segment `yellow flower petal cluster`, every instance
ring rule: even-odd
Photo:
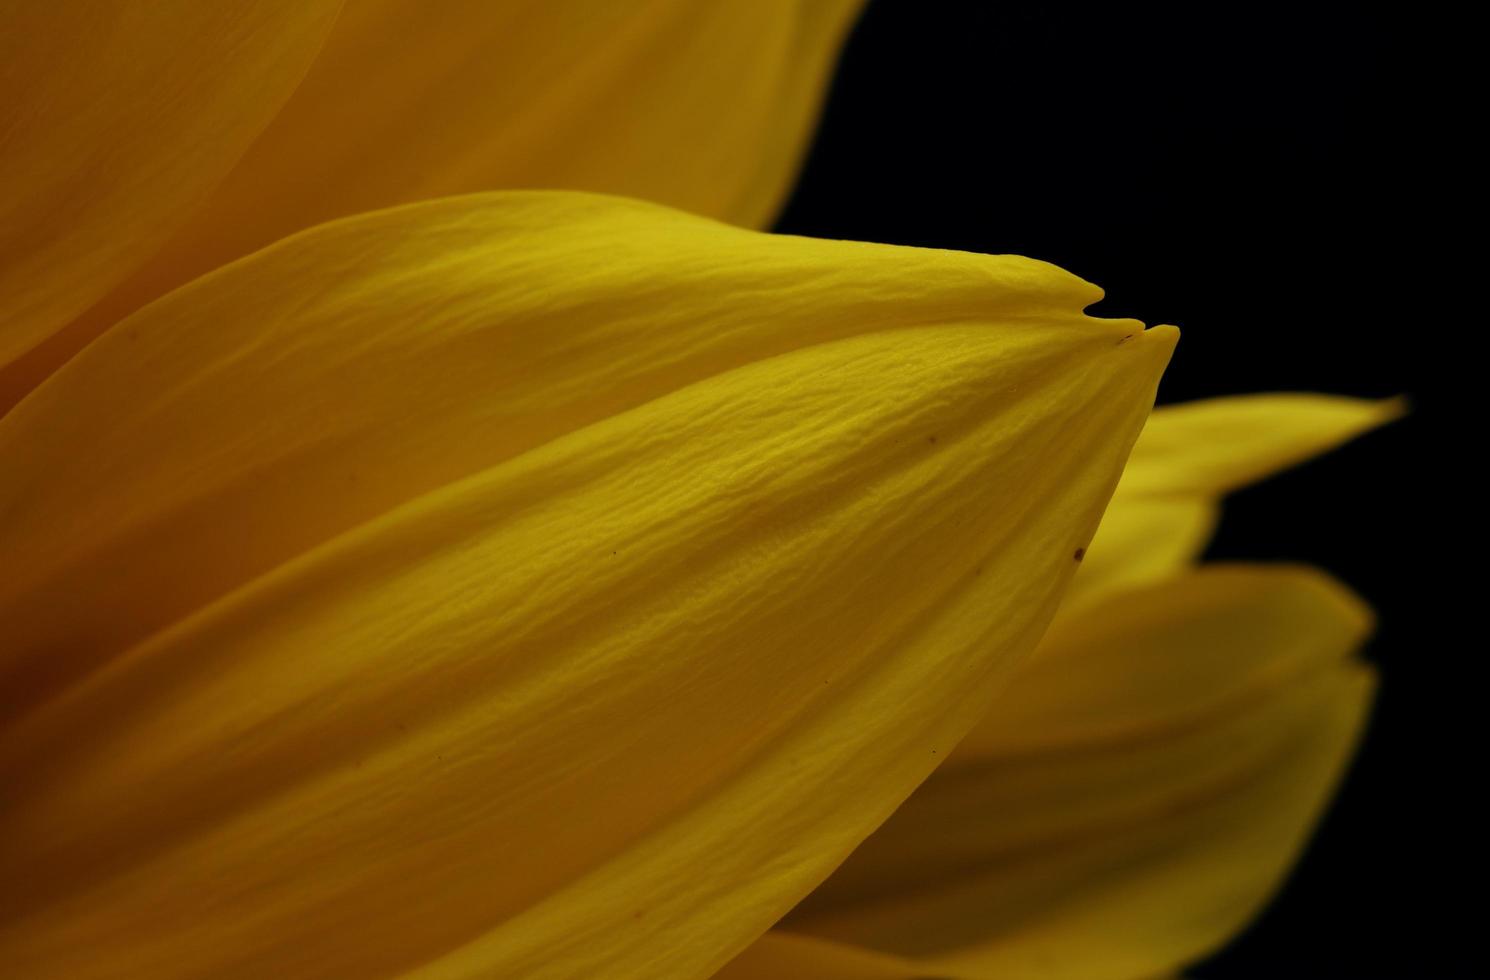
[[[1258,395],[1159,408],[1152,414],[1055,625],[950,759],[814,894],[720,975],[726,980],[779,977],[1132,980],[1168,975],[1212,951],[1247,924],[1277,887],[1308,836],[1351,754],[1371,698],[1373,672],[1354,655],[1371,628],[1370,612],[1348,589],[1316,570],[1293,566],[1194,564],[1224,492],[1344,441],[1397,415],[1400,405],[1308,395]]]
[[[7,83],[0,116],[0,410],[12,403],[87,342],[137,307],[205,272],[316,223],[404,203],[500,188],[580,189],[637,197],[749,226],[768,224],[785,196],[807,141],[835,55],[862,0],[757,0],[717,3],[694,0],[466,0],[436,4],[412,0],[167,0],[158,2],[9,3],[0,14],[0,59]]]
[[[62,0],[0,9],[0,51],[11,93],[0,128],[0,787],[0,963],[25,978],[390,977],[1020,976],[1059,953],[1069,976],[1151,976],[1224,939],[1275,882],[1344,758],[1368,686],[1349,658],[1366,616],[1341,588],[1299,569],[1189,569],[1224,490],[1372,425],[1387,408],[1298,396],[1165,409],[1143,428],[1176,331],[1084,315],[1100,290],[1032,259],[765,235],[807,138],[855,0],[414,3],[410,0],[223,0],[214,4]]]

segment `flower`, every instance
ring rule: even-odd
[[[1371,629],[1370,612],[1348,589],[1316,570],[1293,566],[1192,564],[1208,537],[1219,495],[1394,418],[1400,405],[1319,396],[1273,395],[1227,398],[1157,409],[1145,428],[1057,623],[949,760],[804,903],[721,974],[719,980],[794,977],[1129,980],[1171,975],[1224,943],[1255,915],[1291,866],[1352,753],[1370,701],[1373,671],[1352,656]]]
[[[1056,268],[1026,259],[774,236],[730,226],[764,224],[785,189],[855,2],[468,3],[442,9],[396,0],[228,0],[210,5],[52,4],[6,9],[0,36],[19,88],[0,159],[0,186],[23,191],[0,210],[0,286],[14,301],[0,330],[0,629],[1,875],[26,886],[0,897],[0,957],[24,976],[703,976],[726,964],[853,855],[843,870],[731,970],[782,949],[900,967],[926,950],[879,950],[837,919],[812,918],[959,770],[946,768],[861,850],[854,851],[971,731],[980,746],[1011,695],[1039,684],[1129,513],[1164,522],[1175,512],[1127,475],[1103,521],[1176,332],[1082,314],[1101,292]],[[1089,549],[1093,554],[1045,652],[1021,670]],[[1152,608],[1186,608],[1147,584]]]
[[[635,196],[753,227],[769,223],[791,183],[836,53],[862,0],[759,0],[749,3],[469,0],[436,6],[411,0],[216,0],[209,4],[60,3],[7,5],[0,22],[0,58],[7,67],[7,96],[0,120],[0,296],[0,412],[84,345],[137,307],[218,266],[320,222],[399,204],[497,188],[566,188]]]
[[[0,764],[12,801],[0,818],[5,880],[34,883],[11,902],[0,944],[8,963],[29,977],[106,975],[125,962],[145,975],[361,975],[418,968],[490,975],[612,975],[708,972],[785,912],[907,795],[976,720],[984,690],[1037,640],[1097,523],[1151,402],[1174,332],[1083,316],[1096,290],[1033,260],[767,236],[625,199],[559,192],[502,192],[407,206],[317,226],[174,291],[108,331],[0,420],[0,536],[10,561],[0,581],[8,717]]]

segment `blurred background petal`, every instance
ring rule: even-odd
[[[1343,587],[1308,569],[1209,567],[1164,583],[1117,595],[1056,627],[959,750],[825,883],[783,922],[782,928],[913,961],[920,975],[991,980],[1142,980],[1181,968],[1224,942],[1253,917],[1281,882],[1336,784],[1360,731],[1372,686],[1370,672],[1351,658],[1369,628],[1369,615]]]
[[[138,76],[91,72],[106,100],[89,88],[75,98],[90,107],[64,134],[75,148],[38,146],[18,165],[42,174],[69,152],[100,156],[123,132],[154,185],[169,189],[181,206],[163,209],[116,181],[93,180],[130,205],[152,235],[108,239],[110,254],[129,259],[108,278],[85,266],[50,268],[44,253],[33,256],[34,269],[49,268],[61,305],[45,323],[0,351],[2,366],[112,287],[118,287],[48,344],[0,374],[0,411],[79,348],[135,308],[190,279],[289,234],[329,219],[424,199],[507,187],[581,189],[639,197],[748,226],[769,224],[788,193],[810,139],[839,49],[862,0],[651,0],[625,4],[604,0],[348,0],[309,71],[282,107],[288,87],[254,63],[224,62],[217,48],[237,35],[200,42],[191,21],[222,19],[199,14],[163,29],[138,14],[139,31],[91,25],[99,49],[133,65]],[[169,142],[137,132],[129,114],[172,98],[192,125],[182,140],[209,133],[215,141],[234,118],[209,98],[230,81],[252,93],[255,114],[228,156],[207,168]],[[59,194],[25,205],[59,251],[77,252],[73,229],[81,216],[101,230],[110,227],[114,211]],[[290,33],[259,30],[250,40],[271,39],[276,65],[306,68]],[[35,250],[36,227],[17,227],[15,249]],[[191,98],[177,98],[152,77],[161,71]],[[76,55],[75,30],[63,37],[69,59]],[[321,22],[308,5],[294,20]],[[16,267],[18,283],[34,276],[29,265]],[[214,69],[204,82],[189,71]],[[135,33],[150,35],[136,51]]]
[[[90,3],[5,3],[0,13],[0,245],[0,369],[28,351],[127,278],[206,200],[299,85],[334,21],[342,0],[164,0],[147,3],[104,0]],[[0,412],[6,403],[0,377]]]

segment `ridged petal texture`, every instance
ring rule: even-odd
[[[1098,290],[1034,260],[761,235],[642,203],[579,193],[502,193],[416,205],[337,222],[289,239],[178,290],[109,331],[0,422],[0,616],[9,638],[0,683],[10,700],[0,754],[2,877],[0,960],[23,977],[707,976],[784,914],[886,817],[976,721],[991,691],[1043,632],[1137,437],[1175,331],[1083,316]]]
[[[16,74],[48,81],[44,88],[21,87],[17,107],[36,123],[0,149],[0,193],[14,197],[21,217],[4,221],[5,295],[47,297],[9,306],[20,320],[0,328],[0,368],[48,335],[63,331],[0,376],[1,411],[84,344],[141,304],[202,273],[313,224],[374,209],[449,195],[513,188],[579,189],[635,196],[749,226],[768,224],[785,197],[811,134],[836,56],[861,0],[753,0],[749,2],[566,0],[377,0],[139,4],[110,0],[97,3],[15,4],[0,16],[0,32],[27,46]],[[318,52],[332,10],[344,7]]]
[[[901,980],[930,976],[975,980],[1144,980],[1181,969],[1225,942],[1250,920],[1286,874],[1348,761],[1371,696],[1371,670],[1351,657],[1371,628],[1370,612],[1347,589],[1317,571],[1289,566],[1191,565],[1210,534],[1221,493],[1329,448],[1397,415],[1401,404],[1312,395],[1255,395],[1163,407],[1151,415],[1056,624],[951,758],[814,895],[719,974],[722,980]]]

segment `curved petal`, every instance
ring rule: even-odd
[[[1115,494],[1092,541],[1085,551],[1082,565],[1062,608],[1062,618],[1078,614],[1087,604],[1150,582],[1163,580],[1189,567],[1204,551],[1220,519],[1221,505],[1213,495],[1150,495],[1129,493]]]
[[[998,324],[1031,360],[1137,331],[1132,321],[1095,321],[1079,312],[1101,292],[1059,269],[1031,260],[760,235],[634,201],[580,194],[513,192],[422,204],[326,225],[193,284],[121,325],[1,421],[0,548],[10,559],[0,574],[0,612],[9,641],[0,653],[0,691],[28,699],[297,555],[411,500],[621,411],[742,365],[835,340],[908,328]]]
[[[786,195],[811,133],[838,50],[862,0],[753,0],[748,4],[666,0],[622,4],[604,0],[479,0],[433,4],[416,0],[349,0],[315,65],[267,130],[189,223],[136,276],[0,382],[0,408],[14,401],[89,340],[141,305],[200,274],[313,224],[393,205],[471,192],[516,188],[580,189],[643,198],[752,227],[768,224]]]
[[[94,3],[8,3],[0,8],[0,57],[5,95],[0,113],[0,296],[0,368],[29,350],[134,272],[206,198],[279,109],[309,67],[336,16],[342,0],[215,0],[211,3],[106,1]]]
[[[29,977],[88,977],[128,962],[150,977],[215,975],[632,976],[705,975],[765,930],[899,803],[976,719],[984,690],[1037,640],[1136,438],[1175,332],[1082,317],[1091,287],[1035,261],[765,236],[645,204],[586,195],[519,193],[433,203],[349,220],[290,239],[154,303],[72,361],[0,424],[7,511],[6,628],[28,641],[17,661],[31,695],[0,747],[0,776],[15,801],[0,817],[5,878],[37,883],[5,898],[0,956]]]
[[[948,763],[1097,744],[1110,740],[1157,736],[1164,731],[1201,724],[1205,718],[1263,693],[1326,662],[1340,661],[1359,648],[1374,626],[1373,614],[1357,596],[1325,574],[1309,567],[1217,564],[1208,564],[1174,578],[1114,594],[1053,626],[1032,658],[1022,666],[1012,685]]]
[[[913,961],[814,937],[772,929],[714,975],[716,980],[916,980],[925,976],[924,971]]]
[[[923,974],[958,978],[1136,980],[1173,971],[1213,949],[1243,927],[1281,881],[1334,787],[1361,727],[1372,686],[1370,671],[1347,657],[1363,626],[1359,602],[1322,576],[1293,569],[1224,568],[1180,579],[1168,601],[1182,614],[1134,596],[1154,620],[1146,643],[1136,622],[1116,633],[1093,613],[1083,644],[1111,640],[1109,648],[1042,652],[1010,685],[997,704],[1006,711],[1024,711],[1019,734],[1001,719],[990,719],[817,891],[786,919],[785,928],[914,960]]]
[[[912,961],[877,953],[858,947],[835,943],[778,929],[767,933],[714,975],[716,980],[926,980],[924,969]],[[1163,976],[1146,977],[1139,980],[1182,980],[1176,973]]]
[[[1405,408],[1401,398],[1375,401],[1329,395],[1288,393],[1235,396],[1166,406],[1156,410],[1146,425],[1122,479],[1121,493],[1221,495],[1314,457],[1401,416]]]
[[[1164,577],[1185,568],[1199,556],[1210,539],[1219,513],[1220,496],[1304,461],[1400,416],[1405,408],[1401,399],[1377,401],[1313,394],[1262,394],[1214,399],[1161,407],[1152,412],[1069,596],[1066,609],[1073,612],[1089,600]]]

